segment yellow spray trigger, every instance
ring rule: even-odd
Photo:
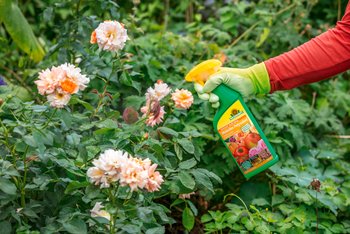
[[[190,82],[194,82],[199,84],[203,86],[208,79],[211,75],[217,72],[222,65],[222,62],[216,59],[211,59],[203,62],[199,64],[190,70],[190,72],[186,75],[185,80]]]

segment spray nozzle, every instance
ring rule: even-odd
[[[190,72],[186,75],[185,80],[190,82],[194,82],[199,84],[203,86],[212,74],[216,73],[222,65],[222,62],[216,59],[211,59],[203,62],[199,64],[190,70]]]

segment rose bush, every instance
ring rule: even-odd
[[[184,77],[193,65],[202,60],[216,57],[226,61],[228,66],[245,66],[285,51],[325,29],[325,25],[319,24],[321,8],[338,7],[326,1],[317,3],[299,0],[288,5],[277,2],[273,3],[244,1],[225,4],[205,2],[184,2],[180,4],[158,1],[152,3],[135,1],[117,4],[112,1],[69,1],[62,3],[51,1],[25,4],[20,6],[30,22],[42,22],[32,28],[43,42],[48,53],[42,62],[35,64],[21,55],[3,32],[0,53],[6,55],[0,69],[6,80],[0,79],[0,229],[4,233],[53,233],[58,232],[81,233],[176,233],[191,229],[193,233],[239,231],[262,233],[276,232],[287,233],[303,233],[322,229],[326,232],[345,233],[349,231],[349,159],[349,143],[342,137],[349,135],[349,79],[347,74],[332,80],[287,92],[276,93],[268,97],[248,100],[248,104],[281,158],[281,163],[249,181],[245,181],[213,131],[212,120],[215,111],[206,103],[192,95],[192,85],[184,82]],[[315,191],[310,184],[315,177],[321,181],[321,187]],[[328,12],[328,18],[334,19],[336,15]]]

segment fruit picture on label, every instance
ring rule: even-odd
[[[243,126],[240,132],[236,133],[225,140],[226,143],[236,161],[243,171],[248,173],[250,171],[262,165],[268,161],[271,160],[272,156],[267,147],[264,141],[261,137],[257,132],[254,126],[249,126],[249,128]]]
[[[236,100],[221,116],[217,123],[216,127],[221,139],[226,145],[237,165],[246,178],[249,178],[267,168],[277,162],[278,158],[275,154],[273,149],[265,136],[255,121],[252,121],[252,116],[249,116],[248,110],[244,108],[240,100]]]

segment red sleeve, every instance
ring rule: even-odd
[[[298,86],[322,80],[350,69],[350,3],[348,3],[345,14],[342,19],[342,20],[337,23],[336,27],[312,39],[306,43],[288,52],[276,57],[270,59],[265,62],[270,78],[271,91],[290,89]]]

